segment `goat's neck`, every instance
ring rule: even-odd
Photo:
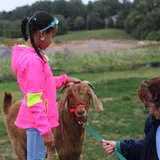
[[[73,133],[74,131],[75,129],[75,131],[78,130],[80,134],[84,134],[83,133],[85,130],[81,124],[78,124],[78,122],[75,118],[73,114],[70,112],[61,112],[60,115],[60,125],[61,125],[65,126],[70,133]]]
[[[55,134],[55,139],[59,140],[58,141],[56,144],[56,148],[58,149],[58,154],[63,155],[70,153],[76,154],[79,158],[79,156],[82,152],[82,148],[84,140],[85,134],[85,129],[79,124],[78,123],[75,119],[71,112],[64,112],[64,111],[59,113],[60,115],[60,124],[57,128],[56,130],[57,134]]]

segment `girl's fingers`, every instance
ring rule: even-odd
[[[104,145],[103,147],[105,151],[109,154],[113,154],[113,147],[110,145]]]
[[[113,148],[108,148],[104,150],[109,154],[112,154],[113,152]]]

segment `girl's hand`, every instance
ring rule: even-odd
[[[74,83],[80,83],[82,81],[76,78],[68,77],[68,79],[67,83],[73,82]]]
[[[115,141],[111,141],[103,140],[102,142],[102,146],[107,153],[111,155],[113,154],[113,151],[116,147],[116,142]]]
[[[54,146],[54,134],[53,136],[52,131],[50,134],[43,136],[44,144],[47,146]]]

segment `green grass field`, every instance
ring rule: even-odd
[[[137,88],[142,79],[148,79],[148,77],[155,77],[159,75],[160,69],[143,69],[134,71],[108,72],[96,74],[72,75],[71,76],[77,77],[83,80],[88,80],[93,83],[96,88],[95,92],[102,102],[104,107],[104,112],[96,112],[92,106],[90,107],[89,116],[89,125],[106,139],[113,140],[123,140],[129,138],[135,139],[139,139],[143,137],[143,133],[144,121],[148,114],[143,108],[142,104],[138,99],[136,93]],[[84,145],[83,156],[84,160],[113,160],[116,158],[113,156],[108,156],[103,150],[99,141],[94,137],[88,133],[87,133]],[[1,108],[0,119],[0,157],[3,157],[4,160],[14,159],[14,155],[8,140],[6,129],[3,122],[2,110]],[[17,86],[16,82],[6,82],[4,83],[0,83],[0,97],[2,97],[0,100],[0,106],[2,106],[3,100],[3,94],[5,90],[12,92],[13,96],[13,101],[20,99],[22,95]],[[4,148],[8,148],[7,150]]]
[[[102,29],[104,30],[100,29],[102,30],[98,30],[82,31],[70,32],[66,35],[61,36],[57,36],[53,39],[61,41],[81,40],[95,39],[99,40],[97,39],[109,40],[122,39],[129,40],[134,39],[123,30],[111,29]]]
[[[149,63],[154,62],[158,62],[160,58],[160,47],[151,47],[149,48],[143,48],[124,50],[114,52],[104,53],[90,54],[92,55],[83,54],[83,55],[68,53],[63,53],[49,54],[48,56],[50,60],[49,60],[51,67],[53,70],[54,74],[59,74],[62,72],[69,74],[73,73],[77,74],[94,73],[98,74],[99,73],[114,71],[131,71],[139,68],[132,67],[136,64],[140,64],[139,66],[142,64],[146,63],[147,65],[142,68],[149,68]],[[11,70],[11,62],[10,58],[1,58],[0,61],[0,82],[9,81],[15,80],[16,78],[12,71]],[[61,71],[57,73],[57,69]]]
[[[104,108],[104,112],[98,112],[94,110],[93,106],[90,107],[88,121],[90,126],[106,139],[111,140],[122,140],[130,138],[137,140],[143,138],[144,135],[143,130],[145,120],[148,114],[143,108],[142,104],[139,100],[136,92],[141,80],[156,77],[158,77],[160,72],[160,68],[152,68],[148,65],[141,68],[133,68],[133,65],[139,63],[141,64],[160,61],[160,47],[151,47],[149,48],[129,49],[116,52],[99,53],[90,55],[74,55],[71,53],[58,53],[54,55],[49,55],[51,67],[52,67],[54,75],[59,75],[63,72],[68,73],[69,76],[76,77],[82,80],[89,80],[96,88],[94,91],[103,103]],[[23,97],[17,85],[15,76],[11,70],[10,65],[10,58],[1,58],[0,61],[0,133],[0,160],[16,160],[14,152],[11,147],[7,134],[3,119],[3,111],[2,111],[4,91],[12,92],[13,96],[13,102]],[[77,32],[72,32],[67,35],[55,37],[55,40],[60,41],[77,40],[100,39],[122,39],[128,40],[133,39],[122,30],[116,30],[100,30]],[[101,147],[101,143],[94,137],[88,133],[87,134],[85,140],[83,151],[83,160],[116,160],[116,156],[108,156]],[[3,42],[9,46],[12,46],[14,40],[7,39],[3,39]],[[55,72],[56,68],[63,71]],[[58,93],[58,97],[62,96]]]

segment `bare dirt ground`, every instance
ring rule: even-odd
[[[45,52],[46,53],[50,54],[58,52],[63,52],[68,51],[73,53],[86,54],[96,53],[103,52],[113,52],[118,50],[125,49],[135,48],[140,46],[139,42],[134,40],[87,40],[83,41],[74,41],[64,42],[56,41],[49,46]],[[0,44],[0,57],[6,57],[10,55],[11,53],[11,48],[4,45],[5,44]]]
[[[0,43],[0,57],[6,57],[10,55],[11,53],[11,49],[3,44]]]
[[[46,51],[48,53],[63,52],[67,50],[68,51],[75,53],[79,53],[84,54],[88,53],[103,52],[108,52],[115,51],[123,49],[126,49],[135,48],[139,46],[138,41],[130,40],[87,40],[85,41],[79,41],[61,42],[56,42],[50,45]]]

